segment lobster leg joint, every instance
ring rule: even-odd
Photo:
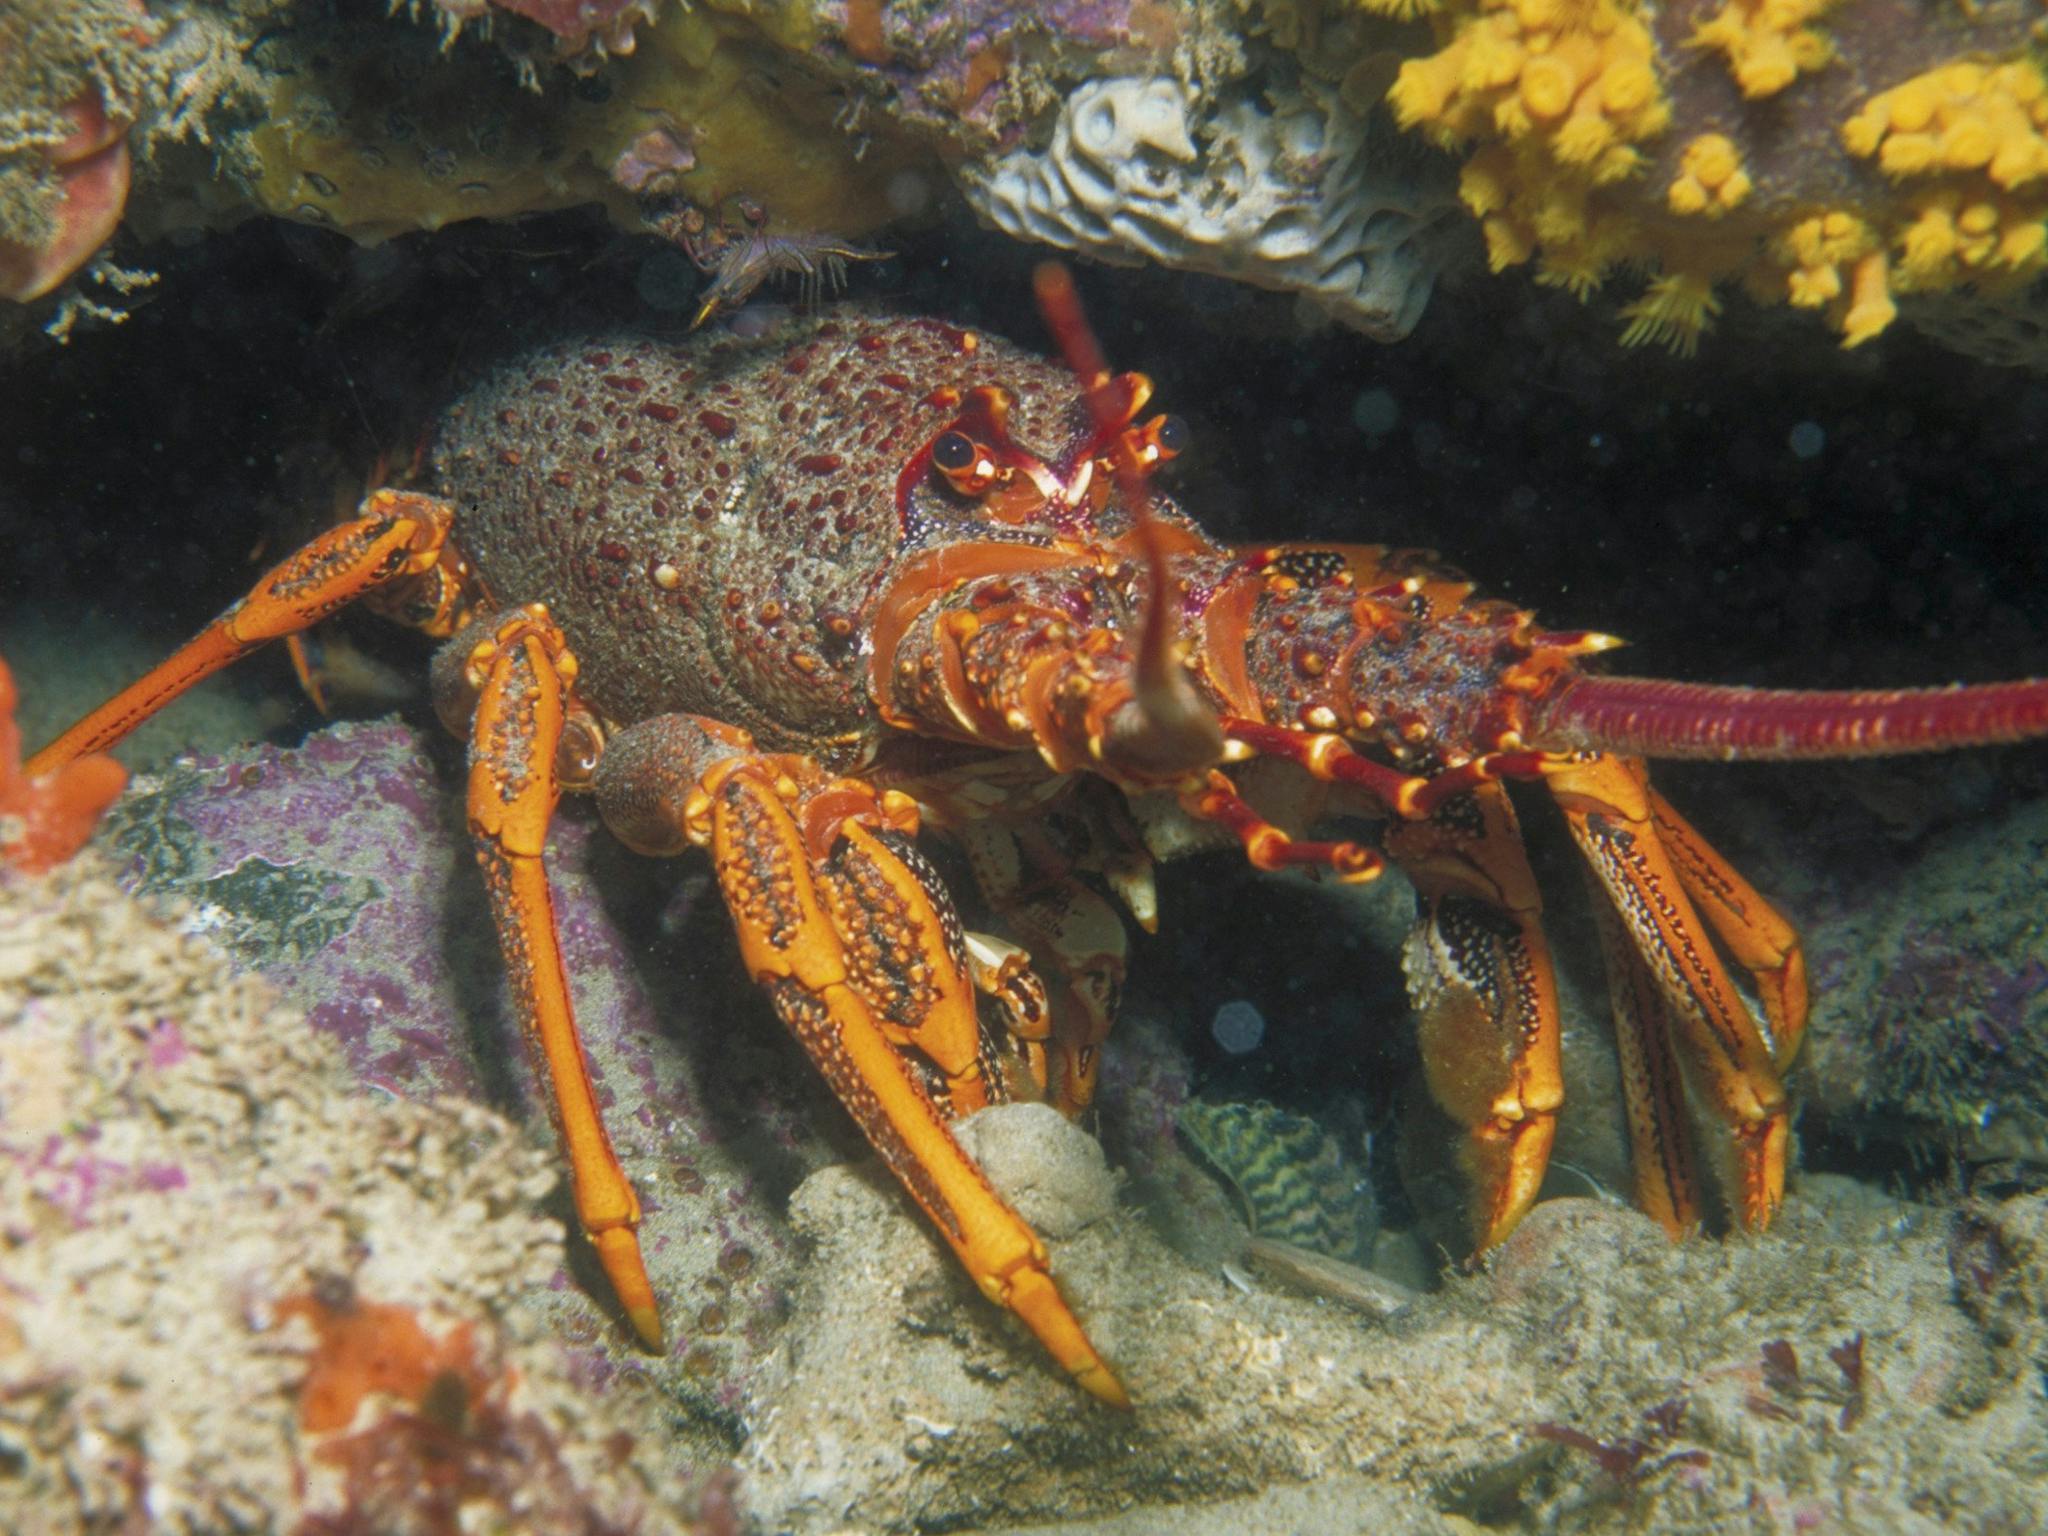
[[[601,813],[635,846],[658,848],[694,843],[708,848],[748,969],[867,1137],[983,1292],[1012,1311],[1084,1388],[1111,1406],[1129,1406],[1123,1390],[1058,1293],[1042,1243],[994,1190],[951,1132],[949,1119],[1007,1095],[1008,1076],[979,1026],[966,937],[943,886],[906,835],[917,823],[913,802],[854,780],[833,777],[802,755],[753,753],[712,722],[662,716],[619,733],[598,772],[596,790]]]
[[[24,767],[30,776],[43,777],[75,758],[109,748],[192,687],[271,640],[297,635],[355,601],[379,595],[395,600],[404,590],[435,578],[444,557],[460,566],[447,541],[455,514],[445,503],[417,495],[385,490],[370,495],[357,518],[330,529],[287,556],[195,638],[36,753]]]
[[[512,613],[469,653],[478,695],[470,736],[469,824],[519,1013],[550,1088],[555,1121],[571,1170],[576,1213],[636,1333],[651,1350],[663,1347],[663,1330],[637,1239],[640,1205],[616,1158],[600,1114],[581,1046],[556,929],[551,891],[542,857],[548,826],[559,796],[555,765],[577,665],[559,631],[538,604]]]

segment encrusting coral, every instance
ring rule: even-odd
[[[534,64],[468,34],[447,45],[418,26],[369,27],[354,19],[302,19],[268,39],[259,54],[264,112],[230,133],[223,158],[230,177],[260,211],[345,232],[366,243],[468,219],[501,218],[582,204],[601,203],[623,228],[642,229],[640,197],[655,190],[681,195],[708,209],[743,195],[771,213],[778,227],[861,233],[891,218],[889,179],[910,162],[902,143],[879,129],[856,138],[834,124],[847,102],[825,76],[785,49],[769,18],[671,7],[625,51],[586,78]],[[233,193],[221,187],[211,200],[226,203]]]
[[[1627,309],[1626,342],[1656,340],[1688,353],[1718,307],[1717,285],[1738,281],[1760,300],[1821,310],[1849,346],[1879,334],[1897,314],[1897,295],[1947,291],[1965,283],[1991,292],[2028,282],[2048,265],[2048,96],[2033,34],[2038,8],[2006,0],[1979,6],[1919,6],[1903,0],[1685,0],[1659,7],[1628,0],[1357,0],[1380,14],[1428,11],[1439,48],[1404,63],[1387,99],[1399,122],[1447,147],[1467,151],[1460,194],[1482,223],[1494,269],[1535,261],[1539,278],[1586,295],[1621,268],[1649,267],[1648,287]]]
[[[629,55],[636,49],[636,28],[657,19],[661,0],[430,0],[451,34],[461,31],[463,24],[488,18],[494,9],[532,20],[555,37],[555,52],[584,68],[592,68],[608,54]]]
[[[26,303],[49,293],[80,267],[110,238],[123,216],[130,182],[131,163],[126,141],[127,123],[110,113],[96,89],[87,88],[63,108],[62,117],[73,127],[67,135],[42,150],[55,191],[54,207],[49,210],[49,234],[40,244],[19,240],[0,241],[0,296]]]
[[[224,955],[126,898],[90,853],[41,877],[0,881],[0,1364],[0,1531],[283,1530],[405,1534],[475,1529],[682,1534],[674,1493],[688,1458],[627,1393],[600,1395],[534,1308],[561,1280],[563,1229],[534,1208],[558,1178],[553,1159],[502,1118],[472,1104],[370,1096],[343,1074],[339,1052],[259,980],[234,977]]]
[[[1422,143],[1375,131],[1382,97],[1397,124],[1462,160],[1457,195],[1480,223],[1489,260],[1587,295],[1617,274],[1640,274],[1623,337],[1690,352],[1735,284],[1763,301],[1819,311],[1851,346],[1885,330],[1906,297],[1966,294],[1989,309],[2048,270],[2048,86],[2033,0],[1670,0],[1205,0],[1178,7],[1065,0],[1042,6],[619,0],[418,0],[390,16],[276,0],[64,0],[23,0],[0,14],[0,297],[28,301],[62,289],[57,337],[82,313],[121,318],[71,277],[127,293],[149,280],[97,255],[122,219],[143,239],[265,215],[336,229],[366,243],[454,223],[598,203],[622,229],[645,230],[650,198],[678,200],[715,222],[744,199],[784,230],[851,241],[928,208],[949,174],[990,223],[1111,261],[1157,261],[1300,294],[1327,314],[1385,340],[1406,334],[1427,299],[1453,202]]]
[[[126,782],[126,771],[110,757],[94,754],[74,760],[51,774],[31,777],[23,769],[20,750],[20,732],[14,718],[17,695],[12,676],[4,661],[0,661],[0,869],[12,867],[29,874],[44,871],[70,857],[90,836],[102,813],[119,795]]]

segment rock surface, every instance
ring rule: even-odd
[[[1842,1178],[1807,1176],[1767,1237],[1675,1245],[1626,1207],[1576,1198],[1542,1203],[1483,1270],[1380,1319],[1280,1288],[1225,1258],[1184,1259],[1125,1198],[1093,1139],[1048,1110],[1027,1104],[984,1112],[961,1131],[994,1183],[1044,1235],[1065,1294],[1132,1389],[1136,1412],[1115,1416],[1076,1392],[1017,1325],[983,1299],[869,1159],[812,1173],[791,1199],[790,1296],[735,1414],[744,1501],[763,1532],[1079,1529],[1205,1533],[1288,1519],[1300,1530],[1712,1530],[2030,1531],[2048,1519],[2039,1361],[2048,1354],[2048,1196],[2026,1192],[1949,1211],[1898,1203]],[[203,940],[176,934],[83,864],[42,880],[0,882],[0,1234],[9,1286],[0,1314],[0,1526],[27,1531],[81,1529],[148,1505],[200,1528],[286,1529],[307,1511],[376,1508],[380,1530],[427,1518],[306,1425],[307,1384],[322,1354],[293,1297],[343,1295],[410,1310],[444,1343],[467,1323],[493,1376],[465,1452],[500,1480],[486,1497],[584,1511],[590,1529],[678,1530],[708,1457],[704,1418],[665,1378],[555,1338],[564,1232],[544,1211],[554,1158],[485,1108],[370,1097],[344,1073],[339,1052]],[[374,1397],[344,1438],[415,1436],[428,1411]]]
[[[513,1114],[552,1147],[547,1109],[511,1011],[497,945],[464,828],[456,750],[396,722],[335,725],[294,750],[265,747],[181,759],[140,778],[103,833],[129,889],[190,903],[183,920],[292,997],[317,1033],[337,1042],[357,1083],[380,1096],[416,1100],[451,1095]],[[798,1179],[836,1154],[824,1136],[839,1131],[848,1150],[860,1145],[800,1054],[786,1040],[733,957],[725,911],[701,866],[688,874],[628,855],[576,804],[555,819],[549,867],[587,1060],[616,1148],[644,1204],[643,1246],[672,1337],[666,1358],[645,1358],[618,1325],[595,1273],[558,1276],[548,1302],[562,1336],[579,1344],[593,1372],[648,1379],[687,1402],[709,1444],[730,1439],[752,1366],[780,1321],[790,1261],[781,1203]]]
[[[650,1431],[633,1397],[593,1395],[535,1306],[561,1261],[562,1227],[536,1208],[556,1179],[550,1160],[503,1118],[472,1103],[372,1100],[347,1078],[337,1051],[260,981],[236,976],[217,949],[167,929],[86,861],[36,880],[0,876],[0,1454],[0,1529],[21,1533],[146,1529],[209,1531],[316,1528],[423,1531],[429,1494],[388,1506],[375,1469],[348,1455],[349,1440],[395,1458],[419,1444],[418,1405],[371,1393],[325,1433],[312,1430],[303,1391],[320,1351],[301,1307],[403,1309],[433,1338],[471,1329],[482,1361],[476,1392],[458,1380],[440,1465],[488,1484],[469,1511],[484,1526],[526,1513],[568,1530],[681,1531],[673,1506],[674,1444]]]
[[[1131,1387],[1138,1408],[1124,1419],[1084,1401],[975,1293],[889,1189],[858,1169],[825,1170],[798,1191],[792,1220],[816,1249],[794,1295],[793,1322],[764,1376],[764,1411],[742,1459],[753,1509],[775,1531],[984,1529],[1276,1492],[1273,1511],[1315,1508],[1301,1486],[1363,1479],[1399,1529],[1716,1529],[1748,1514],[1766,1530],[2031,1530],[2048,1514],[2048,1481],[2028,1447],[2048,1425],[2027,1364],[2040,1338],[2039,1196],[1958,1219],[1886,1201],[1847,1181],[1816,1178],[1771,1235],[1746,1242],[1673,1244],[1636,1212],[1579,1198],[1542,1204],[1485,1269],[1382,1324],[1184,1262],[1117,1204],[1113,1181],[1084,1135],[1036,1106],[985,1111],[966,1131],[994,1180],[1046,1236],[1066,1295]],[[1111,1530],[1218,1530],[1258,1505],[1127,1517]],[[1963,1230],[1983,1261],[1956,1278],[1951,1259]]]

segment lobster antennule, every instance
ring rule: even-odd
[[[1654,758],[1778,761],[1873,757],[2008,743],[2048,736],[2048,679],[1903,690],[1775,690],[1570,673],[1546,696],[1532,702],[1522,738],[1539,749],[1602,751]]]
[[[1119,394],[1101,350],[1083,312],[1071,273],[1062,263],[1046,262],[1034,269],[1033,286],[1040,309],[1082,387],[1098,431],[1107,442],[1119,490],[1130,515],[1145,567],[1146,608],[1135,661],[1132,702],[1136,707],[1114,723],[1106,755],[1156,770],[1201,769],[1221,759],[1224,737],[1216,715],[1195,691],[1177,654],[1174,615],[1165,551],[1151,510],[1144,467],[1136,461],[1120,431],[1129,412],[1116,409],[1129,398]]]

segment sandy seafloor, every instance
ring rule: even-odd
[[[432,1530],[449,1487],[471,1498],[470,1529],[684,1529],[722,1463],[762,1530],[2029,1531],[2048,1525],[2048,1203],[2038,1171],[2048,1117],[2048,946],[2041,916],[2048,760],[2037,747],[1862,769],[1692,767],[1658,776],[1676,801],[1807,928],[1819,989],[1792,1199],[1769,1236],[1672,1245],[1624,1204],[1618,1116],[1580,890],[1554,819],[1523,803],[1566,976],[1572,1091],[1551,1198],[1479,1273],[1436,1275],[1430,1255],[1453,1193],[1401,1135],[1413,1059],[1399,984],[1397,889],[1359,900],[1201,858],[1166,872],[1162,936],[1139,941],[1095,1140],[1030,1107],[970,1127],[991,1174],[1046,1237],[1068,1295],[1140,1404],[1119,1419],[1083,1400],[958,1276],[746,986],[697,864],[650,870],[572,814],[561,832],[579,993],[675,1338],[665,1360],[635,1355],[570,1241],[548,1133],[501,1013],[459,826],[459,753],[434,733],[413,639],[349,621],[331,643],[351,681],[324,727],[273,655],[207,687],[123,751],[139,776],[123,834],[50,881],[0,883],[0,1530]],[[1113,358],[1148,370],[1201,445],[1173,470],[1183,502],[1226,535],[1426,543],[1547,619],[1630,636],[1619,669],[1704,680],[1840,686],[2048,673],[2042,563],[2048,386],[1939,352],[1901,329],[1850,355],[1787,316],[1734,313],[1690,362],[1614,347],[1614,313],[1520,283],[1452,285],[1399,349],[1299,331],[1287,304],[1184,279],[1083,274]],[[220,608],[268,551],[335,515],[481,357],[594,316],[678,330],[632,280],[649,251],[571,218],[399,244],[401,283],[320,238],[253,229],[166,256],[165,285],[128,326],[0,361],[11,440],[0,470],[0,650],[15,666],[29,741]],[[1170,1131],[1186,1098],[1275,1102],[1318,1122],[1371,1184],[1386,1234],[1371,1255],[1383,1282],[1429,1288],[1390,1311],[1254,1263],[1234,1206]],[[477,1360],[432,1394],[371,1400],[349,1430],[308,1429],[302,1387],[321,1356],[292,1296],[414,1309],[432,1339],[472,1326]],[[864,293],[1033,340],[1024,251],[956,229],[911,240]],[[1252,1002],[1266,1026],[1253,1050],[1224,1050],[1211,1021],[1230,1001]],[[155,917],[115,883],[173,893]],[[308,845],[308,804],[337,829]]]

